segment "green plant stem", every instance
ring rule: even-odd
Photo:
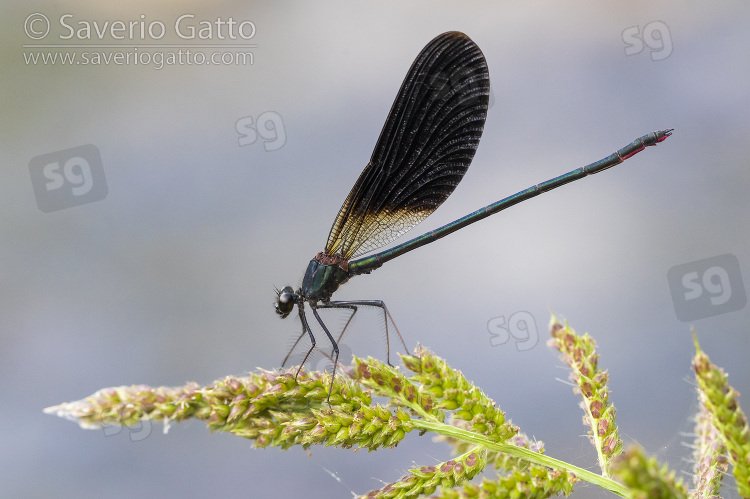
[[[501,444],[493,442],[481,435],[447,424],[431,421],[412,419],[410,423],[416,428],[480,445],[490,450],[506,453],[546,467],[568,471],[574,474],[578,478],[598,486],[622,497],[628,497],[628,489],[620,483],[592,472],[542,454],[537,453],[525,448],[507,444]]]

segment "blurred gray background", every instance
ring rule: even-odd
[[[601,366],[609,371],[620,434],[626,443],[638,443],[682,474],[689,470],[691,418],[697,408],[690,363],[694,350],[689,326],[695,325],[704,350],[730,373],[730,381],[741,393],[750,393],[750,311],[742,297],[750,274],[748,135],[750,126],[748,2],[676,2],[476,2],[464,7],[451,2],[302,2],[132,3],[122,7],[43,1],[32,4],[5,2],[2,7],[0,141],[2,145],[0,353],[0,477],[6,497],[271,496],[349,497],[398,479],[411,467],[448,460],[450,447],[413,434],[394,451],[357,452],[335,449],[254,450],[248,440],[210,432],[198,421],[176,425],[164,436],[160,423],[134,430],[83,431],[75,424],[41,413],[44,407],[82,398],[103,387],[134,384],[177,385],[279,366],[301,325],[296,317],[281,322],[273,311],[274,286],[299,285],[308,260],[322,250],[333,218],[371,153],[390,106],[412,60],[429,40],[448,29],[464,31],[481,47],[489,64],[494,99],[479,150],[464,180],[444,206],[408,235],[415,236],[524,188],[597,160],[649,131],[675,127],[674,136],[616,168],[541,196],[400,258],[338,290],[337,299],[383,299],[411,349],[419,342],[442,356],[486,391],[524,432],[546,442],[547,454],[593,470],[598,467],[562,364],[546,343],[550,310],[598,340]],[[70,64],[33,62],[33,53],[95,53],[176,52],[192,45],[246,43],[256,48],[191,48],[191,53],[253,53],[252,64]],[[183,40],[174,35],[174,21],[187,13],[186,27],[207,20],[253,21],[253,39]],[[78,34],[80,22],[163,22],[168,32],[159,40]],[[359,316],[344,351],[385,358],[383,328],[374,312]],[[65,169],[66,149],[95,145],[106,181],[96,177],[88,198],[64,194],[78,182],[87,187],[82,166]],[[63,198],[53,198],[29,169],[44,154],[60,160],[46,178]],[[667,272],[682,264],[677,275],[693,285],[673,296]],[[674,301],[702,290],[703,296],[682,304],[690,317],[678,319]],[[583,485],[574,497],[600,497],[603,492]],[[31,14],[42,14],[52,23],[48,35],[37,40],[44,22]],[[344,324],[342,317],[329,313],[330,325]],[[60,18],[76,30],[70,40]]]

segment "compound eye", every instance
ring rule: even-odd
[[[286,286],[280,291],[278,291],[277,301],[275,304],[276,313],[282,318],[286,318],[293,310],[295,303],[295,294],[291,286]]]

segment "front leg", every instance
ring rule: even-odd
[[[307,360],[309,356],[315,348],[316,344],[316,340],[308,323],[306,317],[304,310],[304,306],[301,301],[298,305],[299,314],[302,324],[303,333],[298,339],[292,349],[293,350],[296,345],[304,334],[305,331],[307,331],[311,340],[312,345],[308,351],[299,367],[297,372],[295,376],[295,381],[297,378],[302,368]],[[311,307],[317,319],[318,315],[314,308],[311,304]],[[319,322],[321,320],[318,318]],[[287,359],[289,355],[288,353]]]

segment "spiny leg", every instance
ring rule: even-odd
[[[295,376],[295,380],[296,380],[302,368],[307,360],[309,356],[315,348],[316,344],[316,341],[311,329],[306,319],[302,303],[300,303],[298,307],[299,311],[299,315],[302,322],[303,328],[303,332],[306,330],[309,334],[312,344],[299,367]],[[318,317],[318,314],[313,307],[314,316]],[[319,317],[317,321],[320,321]],[[329,333],[326,331],[327,335]]]
[[[330,409],[332,409],[330,402],[330,397],[332,390],[337,366],[339,357],[339,350],[337,344],[324,323],[317,312],[316,307],[311,305],[312,310],[314,315],[328,337],[333,347],[335,353],[335,357],[333,365],[332,377],[331,380],[327,400]]]
[[[285,367],[286,363],[300,341],[308,332],[303,323],[302,326],[302,331],[292,346],[282,362],[282,367]],[[336,341],[338,344],[341,340],[353,318],[357,311],[357,306],[350,306],[340,307],[343,308],[347,308],[352,310],[352,314],[350,315]],[[333,357],[336,352],[332,349],[330,354],[326,354],[322,349],[318,349],[321,354],[333,362]],[[323,304],[317,308],[326,308]],[[313,350],[316,346],[313,340]],[[311,352],[310,351],[305,358],[306,360]]]
[[[340,343],[347,329],[354,317],[357,312],[357,306],[353,305],[347,305],[331,307],[327,307],[326,304],[322,304],[317,307],[320,308],[346,308],[352,310],[351,314],[347,320],[336,341],[338,343]],[[332,349],[331,355],[327,357],[331,358],[334,353]]]
[[[321,309],[330,308],[344,308],[352,310],[352,312],[345,324],[335,343],[339,343],[343,337],[348,327],[357,311],[357,306],[353,305],[335,305],[340,302],[330,302],[326,303],[321,303],[316,307]],[[330,355],[325,356],[331,360],[333,355],[334,355],[334,351],[332,350]],[[331,303],[334,303],[334,306],[330,306]]]
[[[371,306],[383,309],[386,332],[387,362],[390,366],[390,347],[388,327],[388,319],[390,319],[404,348],[404,353],[408,355],[409,353],[402,336],[385,304],[382,300],[357,300],[353,301],[334,301],[319,305],[319,308],[350,308],[354,307],[355,311],[357,306]],[[347,322],[347,327],[349,323]]]
[[[302,324],[302,331],[294,343],[282,362],[282,367],[285,367],[287,361],[294,350],[299,343],[302,338],[304,337],[307,332],[305,328],[304,324]]]
[[[404,354],[409,355],[408,349],[406,346],[402,336],[395,323],[395,320],[393,319],[384,302],[380,300],[380,305],[384,312],[384,320],[386,327],[387,353],[387,361],[390,366],[389,354],[388,333],[388,318],[390,318],[392,324],[404,348]]]
[[[352,305],[350,306],[345,306],[340,308],[348,308],[352,310],[352,312],[345,324],[338,337],[337,342],[340,342],[344,335],[349,325],[353,319],[358,310],[356,306]]]

